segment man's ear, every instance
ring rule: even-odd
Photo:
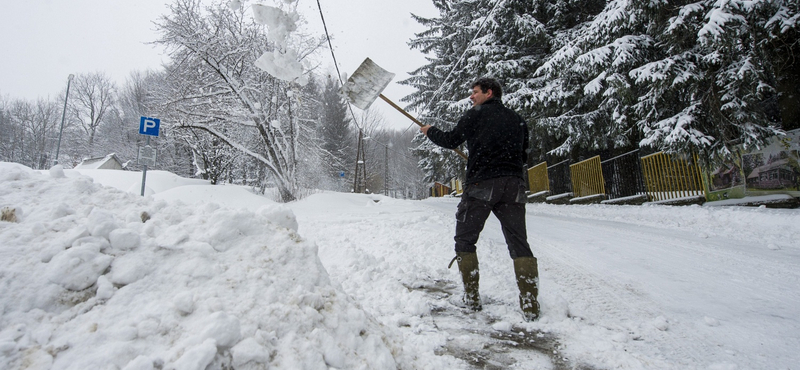
[[[493,96],[493,90],[491,89],[487,89],[486,93],[487,97],[488,98],[494,97]]]

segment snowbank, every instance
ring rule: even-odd
[[[395,356],[400,352],[394,338],[334,286],[318,258],[316,245],[300,238],[292,212],[275,203],[266,203],[254,212],[224,208],[212,203],[190,205],[145,198],[98,185],[91,178],[57,170],[41,173],[16,164],[0,163],[0,206],[15,208],[21,216],[17,222],[0,222],[0,368],[63,369],[169,369],[192,370],[229,368],[240,369],[317,369],[340,368],[396,369]]]

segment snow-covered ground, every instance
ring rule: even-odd
[[[536,204],[528,205],[529,240],[540,264],[542,319],[524,324],[518,310],[512,265],[496,220],[490,217],[478,246],[484,312],[467,314],[457,307],[460,286],[457,268],[446,269],[452,257],[453,216],[458,199],[397,200],[383,196],[321,192],[291,204],[280,204],[236,186],[217,186],[159,171],[148,171],[146,197],[140,197],[141,173],[106,170],[65,170],[35,171],[17,164],[0,163],[0,207],[15,208],[16,222],[0,222],[0,368],[5,369],[471,369],[797,369],[800,344],[800,211],[759,208],[580,205],[563,206]]]

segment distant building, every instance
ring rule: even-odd
[[[785,158],[756,168],[750,174],[747,179],[747,183],[749,187],[759,189],[780,189],[795,186],[798,176]]]
[[[451,194],[451,188],[441,183],[437,182],[435,182],[432,187],[429,188],[431,197],[440,197]]]
[[[734,164],[725,164],[717,169],[716,171],[711,174],[712,186],[711,185],[712,190],[726,189],[735,186],[741,185],[741,178],[739,168]]]
[[[123,170],[125,166],[114,153],[113,153],[103,157],[91,158],[82,160],[81,163],[76,166],[75,169],[100,169]]]

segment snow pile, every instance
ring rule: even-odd
[[[20,165],[0,163],[0,206],[18,210],[18,222],[0,222],[0,368],[63,369],[172,369],[191,370],[214,369],[309,369],[352,368],[395,369],[398,347],[369,316],[332,285],[318,258],[316,245],[298,237],[296,219],[285,207],[269,203],[254,212],[224,208],[212,203],[193,205],[143,198],[99,185],[87,176],[64,176],[64,170],[56,169],[42,174]]]
[[[255,22],[268,26],[268,32],[267,39],[276,45],[276,50],[264,53],[256,60],[255,65],[276,78],[287,81],[296,81],[301,85],[307,84],[308,80],[307,76],[302,76],[303,68],[298,52],[289,47],[289,37],[297,28],[297,24],[300,15],[295,11],[287,12],[275,7],[259,4],[252,4]],[[293,0],[285,2],[289,5]]]
[[[40,171],[41,173],[48,174],[52,177],[62,176],[71,177],[80,177],[87,176],[93,179],[97,183],[136,195],[141,194],[142,177],[142,173],[137,171],[128,171],[83,169],[75,170],[73,169],[65,170],[59,165],[52,167],[49,171]],[[195,185],[200,186],[211,186],[207,180],[183,178],[170,172],[157,170],[149,170],[147,174],[145,188],[145,195],[152,195],[161,193],[167,190],[179,187]]]

